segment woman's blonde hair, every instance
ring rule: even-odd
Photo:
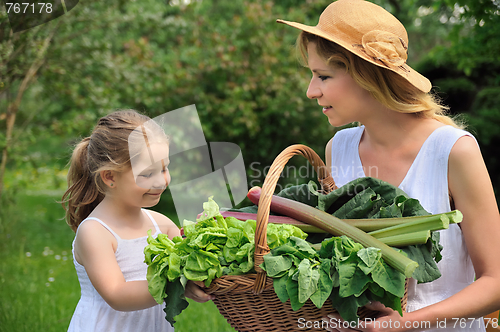
[[[435,119],[445,124],[453,126],[457,128],[464,128],[464,124],[454,119],[447,115],[448,107],[441,104],[439,99],[434,94],[422,92],[406,80],[399,75],[389,70],[372,64],[357,56],[335,43],[315,35],[302,31],[297,40],[297,48],[300,53],[302,62],[307,64],[307,45],[312,42],[315,43],[318,54],[321,57],[330,65],[342,66],[351,75],[358,85],[367,90],[372,94],[374,98],[385,106],[392,110],[404,113],[413,113],[418,116],[425,118],[430,118]]]
[[[134,146],[140,146],[140,144],[131,144],[131,134],[135,133],[143,139],[143,132],[137,130],[138,127],[143,128],[145,123],[152,119],[133,110],[120,110],[103,117],[98,122],[90,136],[83,139],[76,145],[71,157],[70,166],[67,177],[68,187],[62,198],[62,204],[66,212],[66,220],[68,224],[75,232],[80,224],[104,198],[106,187],[100,176],[100,172],[108,170],[118,172],[126,171],[131,168],[131,157],[141,152],[134,150]]]

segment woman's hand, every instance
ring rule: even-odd
[[[359,322],[354,322],[350,323],[342,319],[338,313],[332,314],[322,319],[328,323],[327,331],[341,332],[360,331],[375,332],[404,331],[408,331],[411,329],[405,328],[405,321],[398,312],[386,307],[382,303],[378,302],[373,302],[365,306],[368,310],[378,311],[379,315],[373,319],[359,320]]]
[[[192,299],[197,302],[202,303],[206,302],[210,300],[214,300],[216,296],[205,293],[195,282],[189,280],[186,285],[185,290],[185,296]]]

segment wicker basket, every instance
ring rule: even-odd
[[[221,313],[232,327],[241,332],[250,331],[324,331],[324,328],[316,329],[314,327],[310,329],[304,328],[305,322],[312,322],[308,324],[314,326],[314,322],[321,324],[321,318],[335,311],[328,299],[320,310],[309,300],[297,311],[293,311],[289,301],[282,303],[274,292],[273,281],[259,266],[263,261],[263,256],[270,252],[267,243],[267,226],[272,196],[281,173],[289,159],[297,154],[306,157],[315,170],[323,193],[328,193],[337,188],[333,179],[319,156],[309,147],[302,145],[292,145],[281,152],[276,158],[270,168],[264,182],[258,208],[255,241],[254,268],[257,273],[233,276],[227,275],[214,279],[209,287],[204,290],[208,293],[216,295],[214,302]],[[373,317],[373,313],[362,307],[358,312],[361,318]],[[401,303],[404,311],[407,297],[406,291]]]

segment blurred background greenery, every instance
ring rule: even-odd
[[[275,23],[280,18],[316,25],[319,13],[331,2],[322,0],[192,0],[82,1],[65,15],[55,20],[22,32],[12,33],[5,8],[0,8],[0,318],[0,331],[65,331],[79,296],[79,287],[71,260],[72,233],[63,220],[64,212],[57,202],[64,190],[67,164],[73,144],[82,137],[88,135],[98,118],[118,108],[133,108],[153,117],[190,104],[196,104],[207,141],[233,142],[241,146],[250,186],[262,184],[265,169],[283,148],[296,143],[306,144],[324,157],[324,145],[334,133],[314,100],[308,100],[305,94],[310,75],[307,69],[300,66],[294,48],[297,30]],[[500,42],[500,0],[374,0],[398,17],[408,29],[410,43],[408,63],[431,80],[435,90],[450,107],[453,115],[460,115],[469,125],[467,129],[477,137],[498,197],[500,185]],[[194,304],[179,324],[177,331],[207,331],[206,326],[190,325],[197,320],[213,319],[214,331],[231,330],[213,306]],[[176,212],[167,192],[157,209],[172,216]],[[304,165],[304,161],[293,159],[291,164]]]

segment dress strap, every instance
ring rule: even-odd
[[[152,216],[148,210],[143,209],[144,213],[145,212],[152,222],[155,228],[157,233],[161,233],[161,231],[158,226],[155,220]]]
[[[94,220],[98,222],[109,231],[109,232],[113,234],[117,240],[121,240],[120,236],[116,233],[106,224],[101,220],[97,218],[93,217],[89,217],[82,221],[82,223],[87,220]]]

